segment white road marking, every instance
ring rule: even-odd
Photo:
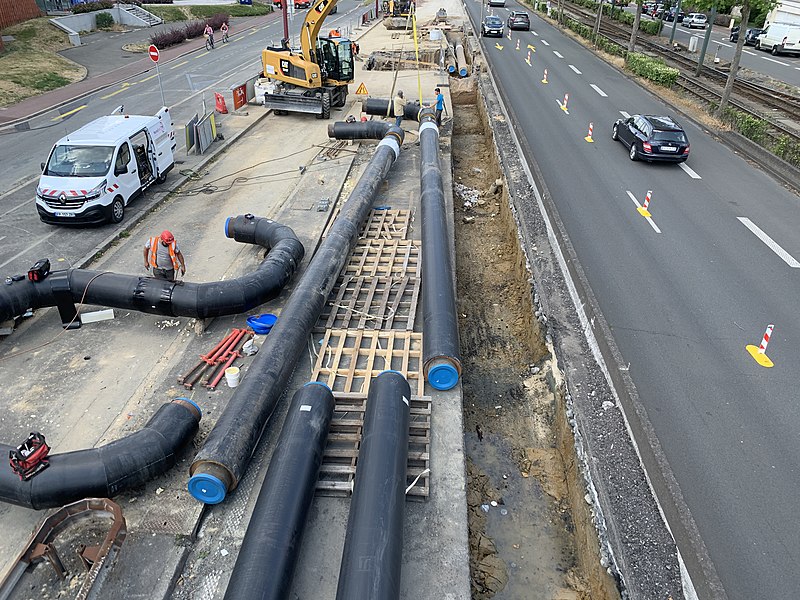
[[[719,41],[715,42],[713,42],[721,46],[727,47],[729,48],[733,47],[733,46],[727,43]]]
[[[591,87],[602,97],[607,97],[607,94],[595,84],[590,84],[590,88]]]
[[[569,67],[572,70],[577,74],[580,75],[582,74],[580,70],[578,70],[575,66],[570,64]]]
[[[537,37],[540,35],[535,31],[532,31],[533,35]]]
[[[662,233],[651,217],[645,217],[645,218],[657,234],[661,234]],[[626,190],[626,192],[636,206],[640,209],[641,205],[631,191]]]
[[[767,57],[761,57],[765,60],[784,66],[790,66],[789,64],[778,60]]]
[[[554,55],[561,59],[565,58],[557,51],[553,51]]]
[[[546,40],[542,39],[542,44],[546,46],[549,46],[549,44]]]
[[[40,238],[35,242],[12,257],[6,261],[0,264],[0,268],[4,267],[26,253],[30,250],[37,246],[59,232],[59,230],[56,230]]]
[[[747,50],[743,49],[743,53],[754,56],[758,55],[757,54],[757,53]]]
[[[757,237],[779,257],[792,268],[800,268],[800,263],[789,254],[756,225],[746,217],[737,217],[738,220],[744,225]]]
[[[622,116],[626,119],[630,117],[630,114],[625,111],[619,111]]]
[[[677,164],[683,170],[693,179],[701,179],[703,178],[694,171],[694,170],[689,167],[683,162]]]

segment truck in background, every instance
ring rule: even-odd
[[[155,116],[115,114],[98,118],[59,140],[54,146],[46,162],[41,164],[42,172],[36,191],[36,206],[41,221],[50,224],[77,224],[118,223],[122,221],[128,204],[154,183],[165,181],[168,172],[174,167],[175,136],[169,109],[164,106]]]
[[[793,54],[800,55],[800,25],[796,25],[780,23],[771,23],[765,29],[756,39],[755,47],[762,50],[769,51],[774,55],[785,54]]]

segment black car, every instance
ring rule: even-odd
[[[673,119],[667,116],[641,115],[635,115],[626,119],[620,119],[615,122],[612,132],[612,139],[620,141],[629,148],[629,156],[632,161],[640,159],[650,161],[664,161],[683,162],[689,157],[690,145],[684,129]]]
[[[748,28],[746,30],[744,44],[756,46],[757,37],[764,32],[764,29],[756,28]],[[730,42],[738,42],[738,39],[740,30],[740,26],[736,26],[731,30],[730,37]]]
[[[515,11],[511,11],[507,21],[507,26],[511,29],[517,29],[529,31],[530,29],[530,18],[528,14],[524,12]]]
[[[481,32],[482,36],[489,36],[494,35],[499,37],[503,37],[504,26],[502,21],[499,17],[490,15],[490,16],[485,17],[481,27]]]
[[[666,21],[671,22],[676,20],[676,12],[673,7],[664,17]],[[686,12],[680,11],[677,15],[677,23],[681,23],[686,15]]]

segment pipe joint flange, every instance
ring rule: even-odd
[[[392,132],[389,132],[386,137],[385,137],[379,142],[378,147],[382,146],[386,146],[390,147],[393,151],[395,155],[395,160],[399,159],[400,151],[400,143],[397,135]]]
[[[429,129],[433,129],[438,136],[439,129],[435,122],[436,121],[426,121],[420,124],[418,132],[421,136],[424,131]]]

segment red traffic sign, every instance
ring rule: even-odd
[[[150,45],[148,51],[150,59],[154,62],[157,63],[159,59],[159,52],[158,48],[154,45]]]

